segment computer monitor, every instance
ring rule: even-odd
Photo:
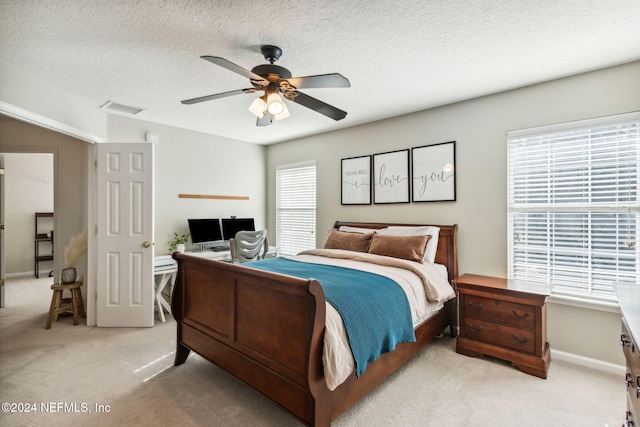
[[[255,227],[254,218],[222,218],[222,233],[225,240],[228,240],[235,237],[236,233],[239,231],[255,231]]]
[[[206,245],[222,242],[223,237],[219,218],[212,219],[208,218],[206,219],[188,219],[189,228],[192,242],[195,245],[200,245],[201,249]]]

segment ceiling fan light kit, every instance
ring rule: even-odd
[[[221,57],[205,56],[200,57],[210,62],[249,79],[253,87],[194,98],[182,101],[183,104],[189,105],[222,98],[243,93],[248,94],[264,90],[264,94],[253,101],[249,108],[250,112],[258,117],[256,126],[269,126],[273,121],[286,119],[290,114],[284,99],[306,107],[337,121],[343,119],[347,114],[346,112],[303,93],[297,90],[303,88],[327,88],[350,87],[350,81],[338,73],[300,77],[295,77],[285,68],[274,64],[282,54],[282,50],[276,46],[266,45],[261,48],[262,54],[269,64],[258,65],[250,71],[231,62]]]
[[[263,100],[263,96],[255,99],[252,103],[249,108],[249,111],[255,115],[259,118],[262,118],[265,114],[265,112],[267,108],[267,103]]]
[[[249,107],[249,111],[259,118],[262,118],[268,114],[272,115],[275,120],[282,120],[291,116],[286,105],[280,96],[276,93],[272,93],[267,96],[266,95],[255,99]],[[268,100],[265,102],[264,98]]]
[[[271,114],[277,115],[283,112],[285,108],[283,99],[275,92],[268,95],[267,100],[267,111]]]

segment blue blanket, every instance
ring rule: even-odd
[[[243,264],[244,266],[288,275],[305,279],[313,278],[318,280],[322,286],[327,301],[339,312],[342,317],[355,361],[356,375],[360,376],[365,370],[367,363],[374,361],[383,353],[391,351],[401,342],[415,342],[410,306],[404,291],[395,281],[381,275],[343,267],[303,262],[282,258],[274,258]]]

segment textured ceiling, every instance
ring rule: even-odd
[[[144,108],[135,118],[261,144],[267,144],[364,123],[640,59],[640,1],[636,0],[362,0],[222,0],[216,1],[194,0],[0,0],[0,58],[20,68],[39,75],[42,79],[97,108],[109,101]],[[249,87],[247,79],[199,58],[203,55],[220,56],[247,69],[266,62],[260,53],[260,45],[275,44],[284,50],[278,65],[288,68],[295,77],[337,72],[350,79],[351,88],[308,89],[303,92],[348,112],[346,119],[337,122],[297,104],[288,103],[291,117],[267,127],[255,127],[255,118],[247,109],[256,95],[240,95],[194,105],[181,105],[180,100]]]

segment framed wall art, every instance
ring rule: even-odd
[[[378,204],[387,203],[409,203],[410,182],[409,173],[409,149],[376,154],[373,155],[373,163],[374,203]]]
[[[412,202],[440,201],[456,201],[456,195],[455,144],[455,141],[412,148]]]
[[[341,168],[341,201],[342,205],[362,205],[371,204],[371,155],[342,159]]]

